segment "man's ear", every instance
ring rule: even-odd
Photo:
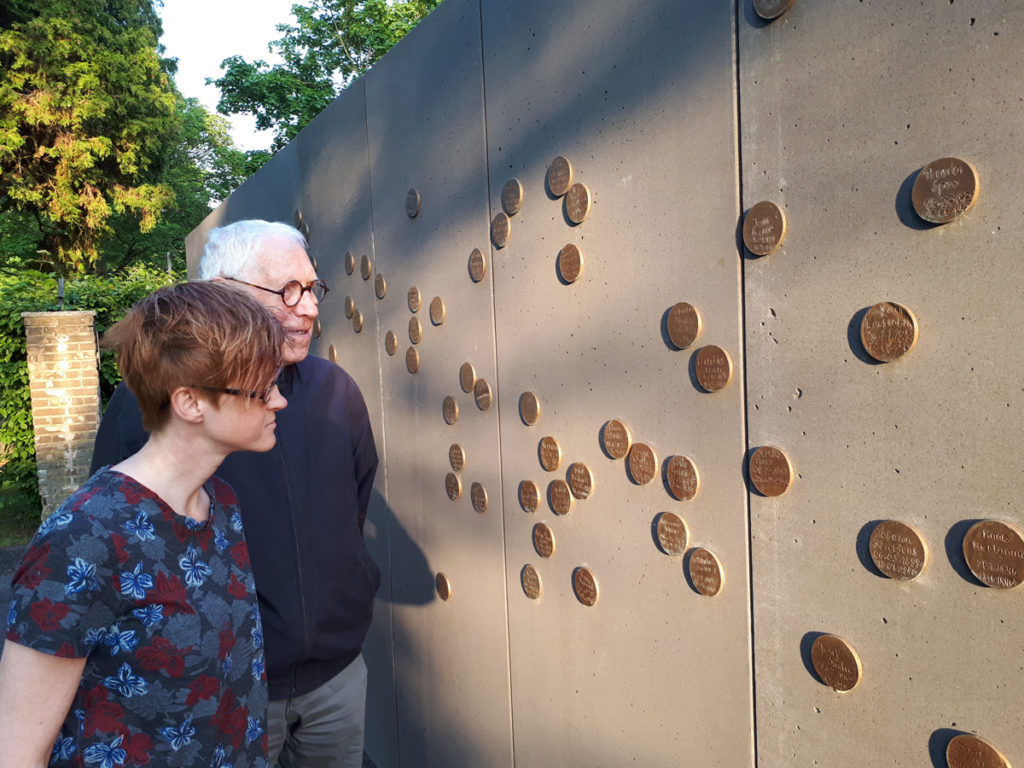
[[[204,419],[204,410],[208,402],[199,398],[192,387],[181,386],[172,391],[170,398],[170,407],[176,417],[189,424],[200,424]]]

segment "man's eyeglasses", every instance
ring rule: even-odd
[[[304,293],[308,291],[319,305],[329,290],[327,285],[322,279],[317,279],[304,286],[297,280],[289,281],[281,290],[276,290],[231,277],[226,277],[225,279],[252,287],[271,293],[279,295],[286,307],[293,307],[299,304]]]
[[[272,381],[262,392],[256,391],[248,391],[232,388],[217,387],[208,385],[188,385],[195,388],[239,396],[243,396],[252,399],[259,398],[262,402],[267,403],[270,399],[272,390],[277,384],[282,369],[278,369]]]

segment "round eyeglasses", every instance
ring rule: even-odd
[[[330,290],[322,279],[317,279],[304,286],[297,280],[290,281],[280,290],[272,289],[232,277],[226,277],[225,279],[252,287],[271,293],[279,295],[286,307],[293,307],[299,304],[304,293],[308,291],[318,305]]]
[[[273,389],[278,383],[282,369],[278,368],[270,384],[262,392],[258,391],[247,391],[235,388],[216,387],[209,385],[188,385],[195,388],[238,396],[242,396],[252,399],[259,398],[264,404],[269,401]]]

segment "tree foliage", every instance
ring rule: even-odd
[[[334,99],[338,93],[401,40],[440,0],[313,0],[309,4],[292,6],[295,23],[277,25],[282,37],[268,47],[282,57],[283,63],[271,66],[261,60],[249,62],[237,55],[222,61],[223,77],[212,81],[223,94],[217,109],[224,114],[253,114],[258,128],[275,130],[274,149],[280,149]]]

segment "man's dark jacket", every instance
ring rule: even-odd
[[[312,356],[283,370],[280,387],[289,404],[277,414],[277,445],[267,453],[242,452],[229,455],[216,473],[237,491],[261,610],[271,700],[309,692],[329,680],[358,656],[371,621],[374,596],[380,585],[380,572],[365,548],[362,531],[378,460],[365,402],[354,380],[337,365]],[[91,471],[120,461],[139,450],[147,439],[134,395],[122,383],[112,397],[98,430]]]

